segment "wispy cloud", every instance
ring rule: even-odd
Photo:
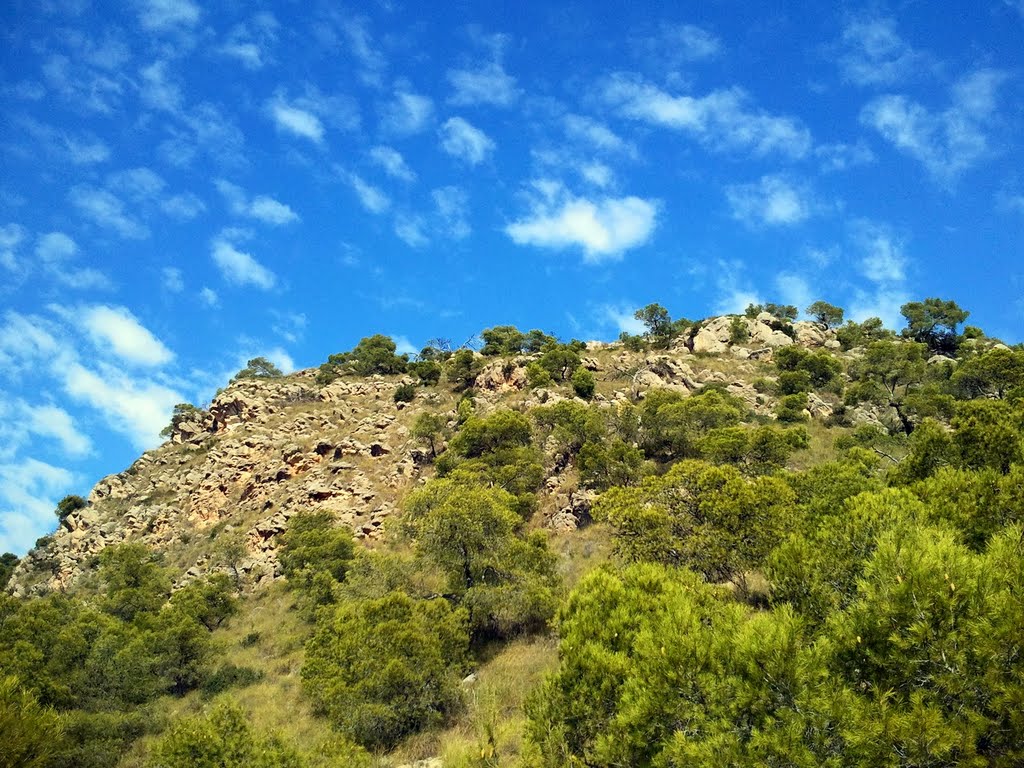
[[[658,202],[633,196],[614,198],[607,197],[592,199],[570,195],[559,183],[547,181],[535,182],[529,213],[505,227],[506,234],[517,244],[560,250],[575,247],[581,247],[586,263],[595,263],[620,257],[625,251],[645,244],[653,234],[657,222]]]
[[[837,143],[817,145],[814,149],[814,156],[819,159],[820,169],[825,173],[845,171],[855,167],[873,163],[876,159],[872,151],[863,140],[859,140],[855,143]]]
[[[609,324],[615,327],[618,333],[624,332],[635,335],[642,334],[646,328],[642,321],[635,317],[636,307],[620,304],[609,304],[601,307],[598,312],[598,323],[603,326]]]
[[[434,201],[441,232],[446,236],[456,240],[468,237],[471,233],[471,227],[468,220],[469,212],[469,197],[465,190],[454,186],[448,186],[434,189],[431,194]]]
[[[521,95],[515,79],[506,72],[500,62],[491,61],[474,68],[454,69],[448,71],[447,78],[453,89],[453,93],[448,100],[452,105],[467,106],[484,104],[493,106],[508,107]]]
[[[461,117],[454,117],[448,119],[442,126],[440,130],[441,147],[446,153],[463,161],[470,165],[477,165],[486,160],[496,147],[494,141],[481,130],[477,128]]]
[[[161,283],[164,290],[173,293],[180,293],[184,290],[185,284],[182,270],[175,267],[166,267],[161,270]]]
[[[222,179],[217,179],[214,184],[224,197],[231,211],[235,214],[258,220],[271,225],[284,225],[298,221],[300,217],[290,206],[266,195],[259,195],[250,199],[245,191],[239,186]]]
[[[279,99],[270,102],[268,106],[269,112],[275,124],[280,131],[312,141],[318,144],[323,143],[325,130],[321,120],[314,114],[306,109],[291,105]]]
[[[36,243],[35,254],[38,264],[50,278],[62,285],[79,290],[104,290],[113,287],[107,276],[98,270],[91,268],[77,268],[74,263],[80,254],[79,246],[71,237],[61,232],[50,232],[39,236]]]
[[[426,233],[426,222],[418,215],[403,213],[396,216],[394,227],[395,235],[412,248],[422,248],[429,244],[429,238]]]
[[[779,175],[764,175],[757,183],[732,185],[726,188],[726,194],[734,218],[748,225],[787,226],[794,225],[804,221],[811,216],[813,208],[809,192],[801,185],[789,178]]]
[[[383,191],[362,179],[359,175],[352,173],[347,176],[350,185],[357,196],[362,206],[369,212],[375,214],[380,214],[385,212],[390,208],[391,200]]]
[[[998,109],[997,90],[1007,76],[998,70],[982,69],[964,77],[955,83],[951,91],[950,106],[939,112],[935,112],[903,95],[886,95],[873,100],[863,108],[860,117],[862,123],[873,128],[896,148],[919,161],[938,182],[950,185],[989,153],[987,130]]]
[[[615,133],[604,123],[589,117],[569,113],[564,119],[564,124],[567,135],[571,138],[584,141],[594,148],[604,152],[622,154],[629,156],[635,156],[636,152],[635,146],[627,142]]]
[[[201,13],[199,6],[190,0],[136,0],[137,9],[139,20],[143,28],[150,31],[165,31],[183,27],[191,27],[198,23]]]
[[[369,22],[365,17],[345,18],[341,26],[342,32],[349,49],[358,63],[360,79],[365,83],[372,86],[379,86],[382,82],[384,73],[387,67],[386,58],[371,34],[369,27]]]
[[[663,69],[675,68],[687,63],[713,59],[721,55],[723,47],[721,40],[713,33],[701,27],[690,24],[665,24],[655,33],[632,38],[632,45],[639,55]]]
[[[682,131],[714,151],[727,152],[749,152],[756,155],[776,154],[796,158],[804,157],[811,148],[811,134],[798,118],[772,114],[752,108],[749,97],[740,87],[713,91],[703,96],[675,96],[634,76],[619,74],[608,79],[603,90],[603,97],[621,116],[652,125]]]
[[[271,271],[262,265],[250,254],[239,249],[234,242],[237,232],[226,230],[216,237],[211,244],[211,257],[227,282],[241,286],[251,286],[264,290],[271,290],[276,285],[276,277]]]
[[[886,225],[862,219],[851,222],[850,229],[851,251],[858,256],[858,269],[873,286],[869,289],[856,289],[849,313],[853,320],[862,321],[869,317],[880,317],[888,327],[897,327],[900,323],[900,307],[909,300],[906,284],[908,261],[905,238]]]
[[[174,405],[188,400],[181,392],[154,381],[129,377],[116,367],[104,365],[94,369],[88,368],[78,362],[72,362],[64,374],[64,389],[71,397],[87,404],[102,414],[112,428],[126,435],[138,449],[150,449],[159,442],[159,432],[167,424]]]
[[[400,152],[389,146],[375,146],[370,150],[369,155],[372,161],[392,177],[410,183],[416,180],[416,174],[408,165]]]
[[[19,247],[26,238],[26,230],[16,222],[0,226],[0,265],[9,270],[14,271],[19,268],[19,260],[17,255]]]
[[[434,112],[433,101],[428,97],[414,92],[404,85],[400,85],[396,90],[391,100],[381,108],[381,126],[388,133],[399,136],[407,136],[416,134],[425,130],[433,120]]]
[[[32,541],[53,527],[53,511],[60,497],[70,489],[76,478],[72,471],[31,458],[26,458],[19,461],[0,464],[0,550],[19,553],[28,549]]]
[[[150,108],[167,112],[173,114],[178,114],[183,107],[184,99],[182,86],[169,72],[169,63],[164,60],[158,60],[140,70],[139,92],[143,103]]]
[[[160,204],[161,209],[169,215],[182,220],[190,220],[195,218],[206,210],[206,205],[199,197],[192,193],[184,193],[174,195],[163,200]]]
[[[266,12],[256,13],[249,21],[234,26],[219,50],[224,55],[235,59],[247,69],[259,70],[272,61],[272,48],[276,43],[279,24],[273,14]]]
[[[885,17],[852,19],[844,28],[840,42],[839,66],[844,80],[861,86],[880,85],[892,85],[916,78],[936,70],[937,62],[925,52],[915,50],[901,38],[897,31],[895,19]]]
[[[69,199],[82,215],[101,227],[111,230],[124,239],[146,239],[151,234],[146,226],[126,212],[124,202],[109,190],[83,185],[73,187],[69,194]]]

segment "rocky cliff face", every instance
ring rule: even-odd
[[[162,551],[183,582],[212,570],[228,570],[252,587],[281,575],[276,555],[277,538],[293,515],[303,511],[327,511],[356,537],[370,543],[381,536],[405,494],[431,469],[426,448],[409,434],[414,417],[425,408],[455,416],[456,396],[443,386],[420,390],[412,404],[394,402],[392,395],[400,380],[394,378],[340,379],[322,388],[315,384],[313,369],[277,379],[244,379],[229,385],[198,418],[180,423],[166,444],[146,453],[125,471],[102,479],[88,496],[89,505],[64,519],[55,533],[22,560],[8,588],[19,594],[71,589],[90,571],[103,548],[124,541],[139,541]],[[742,343],[730,343],[730,318],[716,318],[704,324],[688,345],[663,353],[629,353],[617,344],[593,344],[584,364],[606,384],[594,401],[602,408],[641,398],[652,388],[668,388],[687,394],[710,382],[720,383],[757,413],[771,415],[776,402],[750,385],[759,376],[769,374],[772,350],[795,340],[771,329],[763,319],[745,320],[748,339]],[[570,396],[567,389],[528,389],[524,359],[491,361],[477,379],[479,412],[502,406],[524,410]],[[542,495],[540,523],[570,531],[588,514],[591,495],[578,490],[555,456],[549,456],[548,476]],[[810,347],[838,347],[832,335],[809,323],[796,323],[795,341]],[[831,405],[812,395],[811,414],[824,419],[831,411]]]

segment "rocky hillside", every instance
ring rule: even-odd
[[[235,381],[217,395],[207,410],[176,424],[168,442],[144,454],[125,471],[103,478],[88,495],[88,506],[65,517],[56,531],[23,559],[7,588],[17,595],[72,589],[95,564],[98,553],[110,544],[138,540],[164,553],[167,564],[178,570],[180,584],[213,570],[231,571],[249,585],[265,584],[281,575],[274,549],[291,516],[301,511],[327,511],[359,539],[371,542],[385,535],[388,518],[397,510],[405,493],[432,470],[424,442],[411,436],[410,427],[418,412],[436,411],[454,422],[458,396],[444,385],[421,389],[412,403],[394,401],[396,386],[414,381],[408,377],[343,377],[321,387],[312,368],[279,378],[249,378]],[[604,408],[643,398],[646,392],[657,387],[690,394],[711,381],[723,386],[760,416],[772,419],[777,398],[753,387],[758,378],[774,376],[773,351],[794,344],[848,356],[860,352],[842,353],[835,332],[812,322],[795,322],[783,333],[773,317],[764,312],[755,319],[731,316],[713,318],[680,336],[668,351],[630,352],[620,343],[589,342],[582,364],[598,379],[594,401]],[[473,384],[481,414],[499,405],[523,411],[570,396],[564,387],[530,388],[525,371],[530,355],[510,360],[489,358]],[[537,524],[570,531],[587,512],[589,494],[576,490],[574,477],[550,454]],[[807,403],[808,415],[820,421],[829,417],[838,401],[810,392]],[[848,414],[853,423],[886,421],[885,409],[866,404]]]

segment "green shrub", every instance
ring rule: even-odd
[[[396,591],[382,598],[340,603],[335,610],[321,614],[315,634],[307,645],[302,672],[303,683],[317,710],[325,714],[342,734],[370,749],[390,748],[403,737],[429,725],[440,723],[459,703],[458,681],[468,648],[465,611],[452,609],[444,599],[417,600]]]
[[[584,368],[580,367],[572,374],[571,383],[574,391],[576,395],[584,399],[590,399],[594,395],[596,388],[596,382],[592,373]]]
[[[415,399],[416,392],[416,388],[414,384],[408,383],[398,385],[393,394],[393,398],[394,402],[410,402]]]
[[[806,410],[808,405],[807,393],[799,393],[784,396],[780,399],[776,409],[776,415],[779,421],[786,422],[799,422],[807,420]]]

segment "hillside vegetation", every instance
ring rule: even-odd
[[[693,323],[652,304],[636,314],[648,331],[610,343],[563,342],[545,333],[501,325],[484,330],[476,349],[435,340],[410,361],[385,336],[371,336],[315,368],[287,376],[257,357],[206,406],[177,405],[163,446],[56,509],[58,527],[21,560],[5,554],[0,577],[0,766],[183,768],[187,766],[481,766],[893,766],[1018,766],[1024,757],[1024,351],[985,336],[953,301],[930,299],[903,306],[906,328],[894,333],[877,320],[844,323],[842,309],[816,301],[799,322],[797,307],[771,304]]]

